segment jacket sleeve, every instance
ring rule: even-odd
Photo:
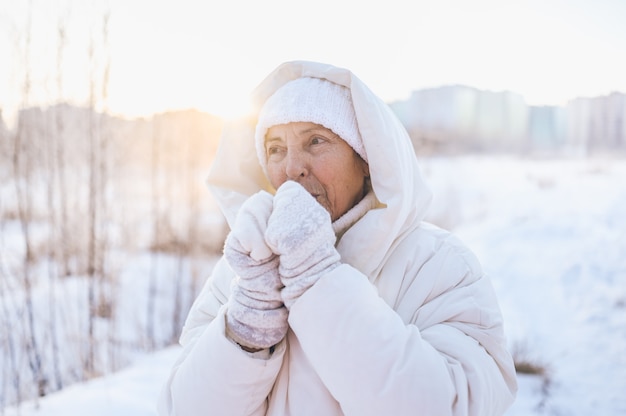
[[[376,289],[362,273],[348,265],[342,265],[323,277],[292,306],[289,322],[307,356],[329,390],[339,402],[346,415],[415,414],[454,415],[501,415],[513,401],[516,382],[511,380],[512,362],[508,362],[499,312],[488,280],[481,275],[472,275],[473,269],[462,261],[458,261],[442,251],[416,270],[413,285],[429,284],[430,279],[434,288],[418,291],[424,299],[411,295],[411,289],[404,290],[404,299],[398,299],[396,306],[401,308],[408,303],[413,303],[413,316],[407,322],[387,303],[380,297]],[[428,278],[420,279],[420,275],[428,272]],[[450,285],[441,287],[441,281],[447,281]]]
[[[271,357],[266,359],[244,351],[225,336],[225,313],[227,305],[222,304],[227,298],[227,284],[226,280],[230,281],[230,270],[224,261],[220,260],[217,264],[212,275],[192,307],[187,319],[181,338],[183,350],[172,370],[159,398],[158,409],[160,415],[190,416],[211,414],[228,415],[264,415],[266,411],[267,399],[281,366],[285,350],[284,341],[277,345]]]

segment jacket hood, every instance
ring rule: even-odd
[[[234,223],[238,209],[248,197],[260,190],[275,192],[265,175],[257,157],[254,140],[254,126],[258,112],[265,101],[281,86],[294,79],[307,76],[325,79],[348,88],[351,92],[359,130],[368,156],[372,187],[378,201],[377,208],[370,211],[341,237],[337,247],[342,256],[342,260],[370,276],[379,270],[391,248],[401,239],[404,234],[418,226],[425,215],[431,199],[431,193],[422,178],[411,141],[405,128],[389,107],[349,70],[321,63],[302,61],[295,61],[282,64],[266,77],[253,93],[253,101],[256,107],[256,115],[246,123],[235,123],[225,126],[216,157],[209,174],[207,184],[230,226]]]

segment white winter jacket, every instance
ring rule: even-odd
[[[298,416],[367,415],[501,415],[511,405],[517,388],[513,362],[506,348],[501,315],[492,286],[474,255],[453,235],[422,221],[431,197],[422,179],[409,137],[391,110],[352,73],[340,68],[312,62],[294,62],[281,65],[257,88],[256,95],[260,104],[284,83],[302,76],[321,77],[350,88],[357,119],[369,161],[372,187],[379,203],[341,236],[337,244],[343,265],[331,271],[300,297],[290,310],[288,335],[267,358],[245,352],[225,337],[225,312],[233,274],[226,262],[220,259],[189,314],[180,340],[184,350],[172,371],[159,402],[161,415],[294,415]],[[244,200],[262,188],[274,193],[257,161],[252,130],[225,133],[208,181],[230,225]]]

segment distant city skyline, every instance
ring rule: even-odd
[[[417,148],[436,152],[478,150],[531,152],[536,151],[546,151],[570,155],[585,156],[595,152],[619,152],[623,155],[626,150],[626,94],[617,92],[595,97],[577,97],[564,105],[552,106],[538,106],[528,105],[521,95],[509,91],[493,92],[460,85],[416,90],[408,99],[391,103],[391,107],[404,125]]]
[[[387,102],[407,99],[413,90],[458,84],[489,91],[509,91],[522,95],[529,105],[562,105],[574,98],[607,95],[614,91],[626,92],[626,2],[615,0],[584,1],[580,0],[531,0],[423,1],[393,0],[377,5],[321,0],[312,7],[303,7],[295,1],[280,0],[219,2],[154,0],[24,1],[0,0],[0,54],[10,65],[0,65],[0,106],[6,119],[22,105],[43,105],[65,100],[81,105],[88,102],[91,75],[100,106],[115,114],[136,117],[171,110],[193,108],[229,119],[250,112],[249,93],[278,63],[295,59],[317,60],[349,68]],[[65,45],[58,49],[58,24],[65,30]],[[103,20],[109,16],[105,40],[102,30]],[[63,78],[56,77],[60,55]],[[26,73],[30,79],[27,95],[24,91]],[[90,67],[89,44],[95,47]],[[106,78],[106,95],[101,87]]]

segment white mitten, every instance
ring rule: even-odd
[[[232,229],[225,242],[224,255],[230,266],[237,275],[233,283],[226,316],[227,334],[231,339],[243,346],[256,349],[269,348],[282,340],[288,329],[288,312],[283,304],[280,292],[283,286],[278,273],[279,257],[270,250],[265,241],[264,235],[272,208],[272,197],[269,193],[262,191],[249,198],[242,206]]]
[[[284,304],[289,309],[302,294],[318,281],[321,276],[329,272],[340,264],[340,256],[334,246],[336,238],[332,227],[330,213],[321,205],[299,184],[293,181],[288,181],[279,187],[274,198],[274,209],[269,219],[265,237],[269,247],[280,256],[279,274],[284,286],[281,293]]]

